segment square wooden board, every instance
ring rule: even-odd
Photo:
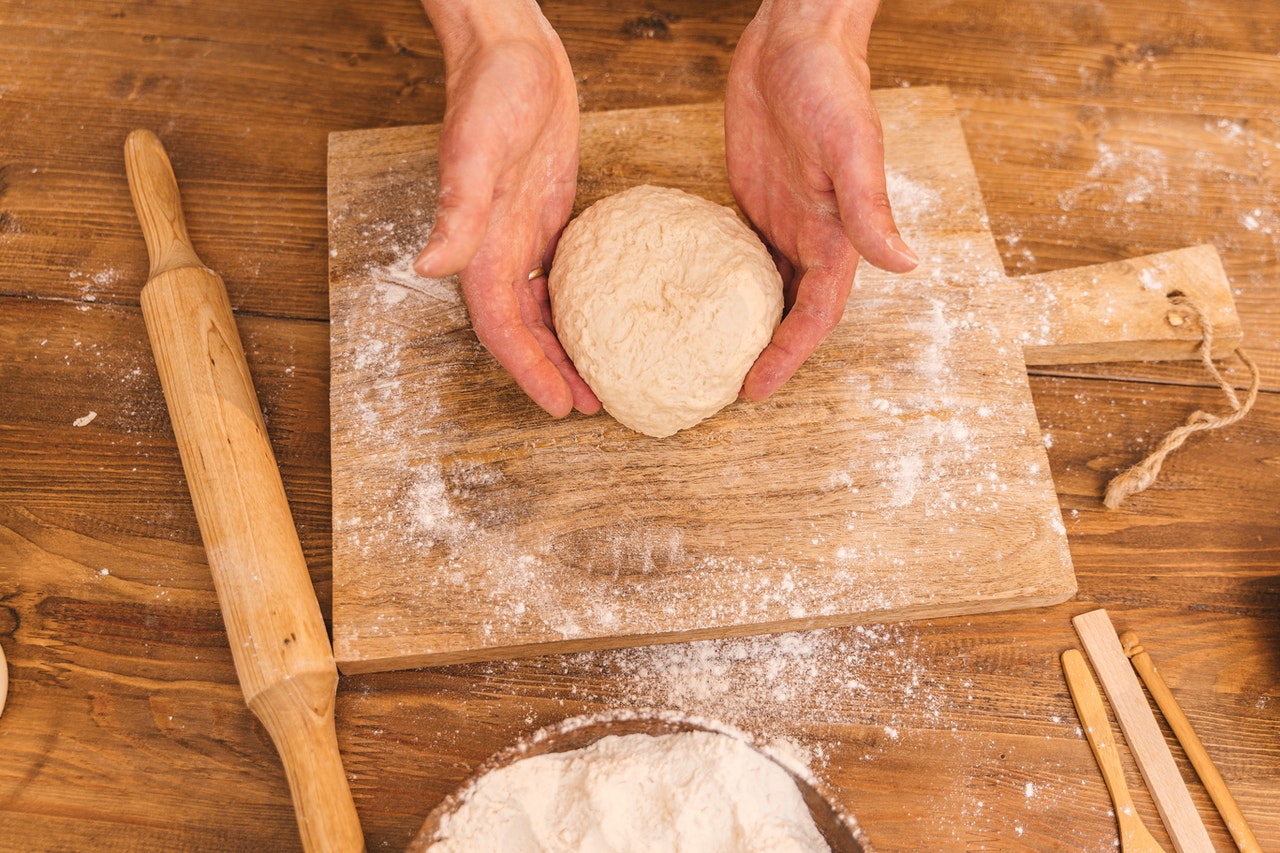
[[[605,415],[552,421],[531,404],[476,340],[454,279],[420,280],[409,268],[435,211],[437,125],[334,133],[329,152],[334,650],[343,672],[387,670],[487,659],[1035,607],[1064,601],[1077,589],[1065,534],[1023,362],[1018,287],[1004,273],[957,117],[946,89],[926,88],[876,93],[885,134],[890,192],[899,224],[923,261],[915,273],[895,277],[862,264],[842,323],[795,377],[766,404],[737,403],[697,427],[660,441],[634,433]],[[723,165],[722,106],[702,105],[584,114],[578,208],[639,182],[671,185],[732,205]]]

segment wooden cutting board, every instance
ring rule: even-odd
[[[1026,363],[1192,357],[1199,334],[1194,323],[1172,320],[1168,292],[1189,291],[1213,317],[1224,352],[1240,337],[1218,256],[1208,247],[1019,281],[1005,276],[950,94],[932,87],[877,93],[886,141],[889,186],[899,225],[923,261],[914,273],[896,277],[862,265],[842,323],[793,379],[765,404],[737,403],[697,427],[661,441],[633,433],[605,415],[551,420],[526,399],[471,333],[455,279],[419,280],[409,266],[428,233],[435,204],[435,126],[334,133],[329,153],[334,646],[342,670],[357,672],[1041,606],[1064,601],[1076,588],[1067,541],[1026,376]],[[584,114],[578,208],[637,183],[671,185],[732,205],[724,171],[721,105]]]

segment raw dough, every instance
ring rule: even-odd
[[[748,369],[771,338],[782,316],[782,280],[763,242],[728,208],[676,189],[638,186],[596,202],[568,225],[559,243],[548,283],[556,334],[581,375],[613,417],[628,427],[654,437],[664,437],[699,423],[736,399]]]

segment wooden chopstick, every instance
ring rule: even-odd
[[[1261,847],[1211,758],[1149,655],[1139,643],[1137,635],[1130,630],[1120,635],[1121,645],[1179,742],[1223,819],[1241,853],[1261,853]]]
[[[1177,853],[1213,853],[1213,845],[1143,691],[1142,686],[1129,663],[1105,608],[1073,617],[1072,622],[1115,713],[1123,734]]]

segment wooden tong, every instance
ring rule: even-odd
[[[1261,850],[1185,716],[1133,634],[1127,634],[1127,648],[1123,647],[1105,610],[1099,609],[1073,618],[1073,624],[1100,679],[1176,851],[1213,851],[1212,843],[1156,721],[1134,670],[1140,673],[1216,804],[1239,848],[1247,853]],[[1076,691],[1065,654],[1062,662],[1075,700]]]

